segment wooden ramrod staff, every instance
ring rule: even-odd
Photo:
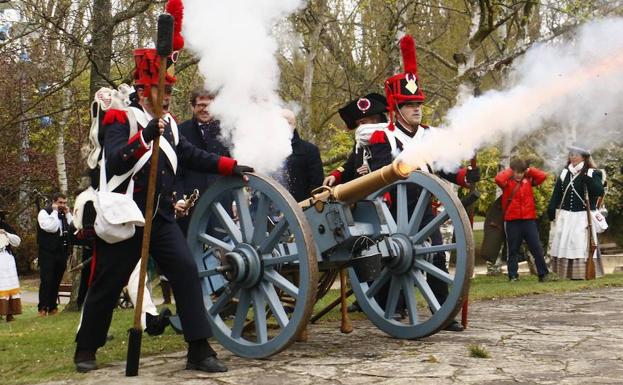
[[[142,326],[141,321],[143,297],[145,288],[144,284],[148,259],[153,216],[159,153],[159,135],[152,141],[152,149],[150,170],[147,191],[147,198],[145,212],[145,223],[142,242],[138,291],[135,306],[134,320],[133,327],[129,331],[128,350],[126,364],[126,376],[138,376],[142,334]],[[172,51],[173,41],[173,32],[174,18],[168,14],[161,14],[158,19],[158,27],[156,47],[160,61],[158,79],[158,87],[157,100],[153,101],[153,95],[149,95],[152,110],[156,118],[162,118],[163,114],[162,108],[164,93],[165,78],[168,58]]]

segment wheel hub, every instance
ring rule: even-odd
[[[247,288],[255,286],[260,281],[262,274],[261,260],[259,256],[252,246],[245,244],[239,244],[235,249],[225,254],[223,264],[224,276],[228,281],[238,283],[243,287]]]
[[[412,268],[414,261],[414,256],[412,243],[407,236],[400,234],[395,234],[391,236],[390,242],[393,256],[387,267],[395,274],[404,274]]]

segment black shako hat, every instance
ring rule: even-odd
[[[338,111],[346,125],[350,130],[357,128],[356,121],[366,117],[387,113],[387,103],[385,97],[378,93],[369,93],[363,97],[353,100],[347,104]]]

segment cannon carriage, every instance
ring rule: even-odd
[[[303,202],[297,202],[278,182],[259,174],[249,174],[248,184],[237,178],[223,178],[206,191],[198,202],[189,227],[187,240],[198,267],[208,318],[215,336],[225,348],[242,357],[260,358],[276,354],[294,342],[309,322],[316,301],[319,272],[330,272],[348,266],[351,285],[358,303],[371,322],[391,336],[409,339],[426,337],[444,328],[458,312],[468,291],[473,268],[473,249],[471,228],[463,206],[446,182],[429,173],[401,171],[401,163],[394,163],[351,182],[331,188],[321,187]],[[433,277],[449,285],[447,300],[439,304],[426,277]],[[450,258],[450,274],[431,263],[434,253],[446,253]],[[448,225],[453,235],[441,242],[431,242],[431,236]],[[436,215],[431,215],[430,206],[435,200],[444,208]],[[389,191],[395,201],[391,211],[384,199]],[[418,197],[416,204],[407,197],[414,194]],[[396,313],[404,309],[405,317],[396,317]]]

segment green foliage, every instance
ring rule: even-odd
[[[490,354],[487,349],[483,346],[474,344],[469,344],[468,347],[469,352],[469,356],[473,358],[490,358]]]
[[[24,314],[16,316],[16,321],[9,323],[0,323],[0,375],[3,384],[27,384],[53,380],[80,378],[80,374],[76,373],[72,360],[75,347],[74,338],[80,315],[80,312],[61,312],[56,316],[38,317],[36,306],[24,306]],[[134,309],[115,311],[109,332],[115,338],[98,351],[98,363],[101,367],[113,362],[125,360],[127,352],[127,329],[132,324]],[[141,349],[143,357],[155,354],[180,351],[187,345],[182,338],[169,328],[163,335],[155,337],[143,336]]]
[[[320,150],[322,155],[323,162],[325,162],[324,170],[326,175],[344,163],[346,157],[353,149],[354,142],[353,137],[353,132],[337,127],[333,124],[329,124],[325,130],[326,134],[329,139],[325,146],[321,146]],[[344,159],[329,163],[325,163],[339,156],[344,156]]]

